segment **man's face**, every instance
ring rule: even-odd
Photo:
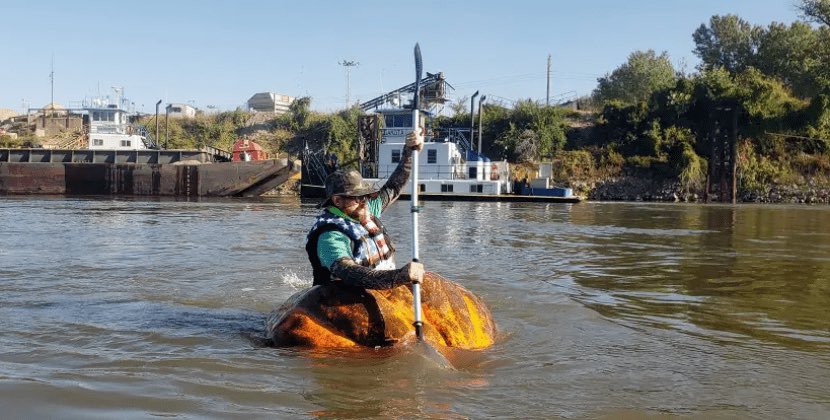
[[[337,195],[332,198],[334,205],[341,210],[347,215],[357,220],[360,220],[367,207],[368,196],[355,196]]]

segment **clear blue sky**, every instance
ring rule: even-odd
[[[209,0],[81,1],[4,1],[0,7],[0,39],[3,43],[0,65],[0,108],[39,107],[49,103],[51,63],[54,59],[55,101],[69,107],[87,97],[111,93],[110,86],[121,86],[139,111],[154,112],[155,102],[193,102],[197,107],[229,110],[243,105],[254,92],[272,91],[295,96],[312,96],[312,109],[331,112],[346,105],[346,70],[339,62],[347,60],[361,63],[351,71],[351,101],[368,99],[414,81],[413,46],[420,42],[425,72],[443,71],[454,88],[451,98],[457,100],[478,90],[496,100],[546,99],[546,57],[552,56],[551,96],[590,94],[598,79],[625,62],[631,51],[652,49],[667,52],[676,66],[693,70],[698,61],[693,52],[692,32],[713,15],[736,14],[751,23],[765,25],[775,21],[789,23],[798,19],[795,0],[600,0],[559,1],[545,0],[459,1],[443,0],[399,1],[213,1]]]

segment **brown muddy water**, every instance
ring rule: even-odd
[[[318,210],[293,198],[248,201],[169,201],[48,197],[0,197],[0,405],[3,418],[509,418],[628,418],[673,416],[699,418],[830,419],[830,207],[747,205],[738,206],[624,203],[534,204],[423,202],[420,255],[428,268],[463,284],[489,304],[501,332],[497,345],[486,351],[461,354],[454,369],[445,368],[415,346],[359,352],[323,352],[262,346],[266,313],[292,294],[310,285],[311,272],[303,249],[304,235]],[[383,217],[398,242],[400,262],[410,253],[409,202],[399,202]]]

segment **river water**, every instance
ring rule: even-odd
[[[613,203],[574,204],[426,202],[421,213],[420,252],[426,267],[464,285],[488,303],[501,332],[495,347],[464,355],[452,370],[442,366],[415,346],[359,352],[323,352],[263,346],[265,315],[292,294],[309,286],[311,276],[302,241],[318,209],[294,198],[183,201],[0,196],[0,418],[145,418],[149,417],[216,418],[607,418],[675,415],[692,418],[830,418],[830,207]],[[398,202],[383,217],[397,241],[401,262],[410,254],[409,202]]]

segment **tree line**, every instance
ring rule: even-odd
[[[737,135],[739,187],[744,194],[762,193],[770,184],[784,182],[804,182],[804,176],[827,176],[830,172],[830,53],[830,0],[804,0],[798,6],[804,20],[788,24],[774,22],[766,26],[753,25],[735,15],[713,16],[691,34],[695,44],[694,54],[701,59],[694,73],[686,74],[674,69],[666,53],[657,54],[653,51],[633,51],[626,63],[600,79],[592,98],[598,110],[596,131],[584,148],[602,149],[602,155],[629,164],[628,169],[650,167],[658,169],[651,172],[679,178],[685,189],[695,191],[702,187],[707,158],[718,135]],[[736,133],[729,133],[733,125]]]

